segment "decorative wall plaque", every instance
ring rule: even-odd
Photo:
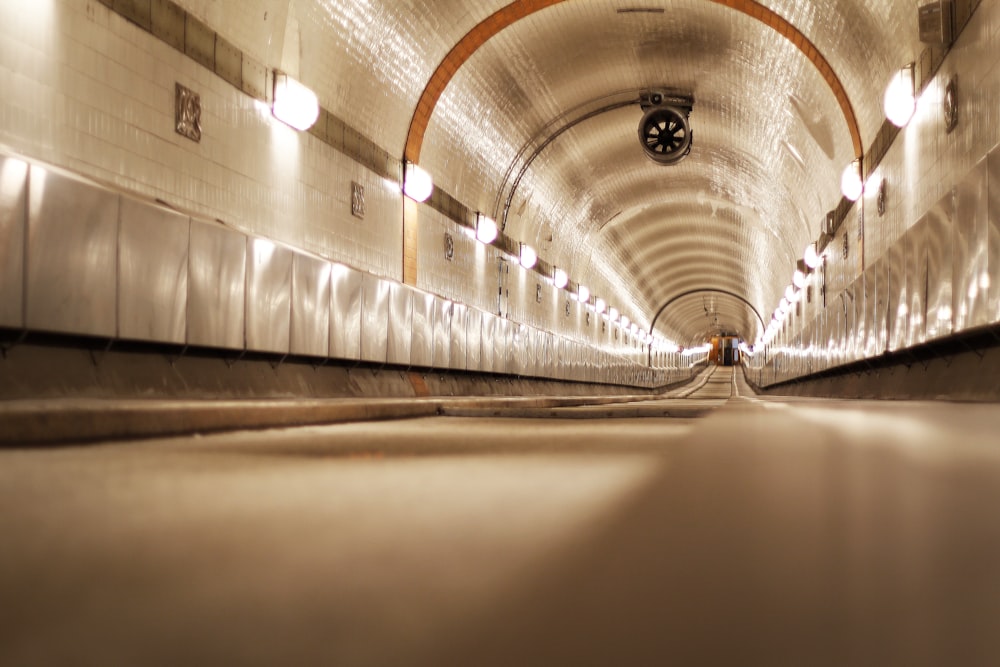
[[[195,142],[200,142],[202,132],[200,120],[201,112],[200,95],[176,82],[175,117],[175,129],[177,133]]]
[[[957,83],[956,78],[952,77],[949,81],[946,87],[944,95],[943,111],[944,115],[946,133],[951,133],[957,126],[959,118],[959,107],[957,97]]]
[[[366,211],[366,205],[365,201],[364,188],[361,184],[355,182],[351,182],[351,197],[352,215],[361,219],[364,219]]]
[[[568,298],[565,302],[565,314],[567,317],[570,316],[571,312],[571,304],[569,299]]]
[[[887,187],[887,180],[883,178],[880,184],[876,200],[877,210],[879,217],[884,216],[886,209]]]
[[[540,283],[536,283],[536,302],[541,304],[542,300],[542,287]]]
[[[455,248],[454,247],[454,240],[451,234],[445,232],[444,237],[444,251],[445,257],[448,261],[452,261],[454,257]]]
[[[843,239],[842,253],[842,257],[846,260],[849,256],[850,247],[849,246],[849,237],[845,232]]]

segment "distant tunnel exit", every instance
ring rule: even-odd
[[[739,345],[740,339],[735,336],[716,336],[711,339],[711,348],[710,360],[717,365],[726,366],[732,366],[739,363]]]

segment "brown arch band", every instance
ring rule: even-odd
[[[487,41],[514,23],[541,10],[569,0],[515,0],[478,24],[454,46],[431,76],[416,106],[407,135],[404,158],[418,164],[425,133],[440,97],[460,67]],[[769,26],[787,39],[810,60],[823,77],[838,101],[852,138],[856,158],[863,155],[862,139],[853,108],[843,85],[827,60],[803,33],[782,17],[754,0],[708,0],[741,12]]]

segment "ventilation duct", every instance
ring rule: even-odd
[[[646,155],[657,164],[667,165],[677,164],[691,152],[692,132],[688,121],[694,102],[689,98],[674,96],[659,92],[652,92],[642,97],[641,105],[644,112],[639,124],[638,133],[640,143]]]

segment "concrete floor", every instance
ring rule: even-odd
[[[723,370],[692,394],[629,407],[565,408],[543,418],[500,412],[500,416],[442,417],[56,448],[0,449],[0,665],[334,664],[338,665],[1000,665],[1000,408],[988,405],[757,399]]]

